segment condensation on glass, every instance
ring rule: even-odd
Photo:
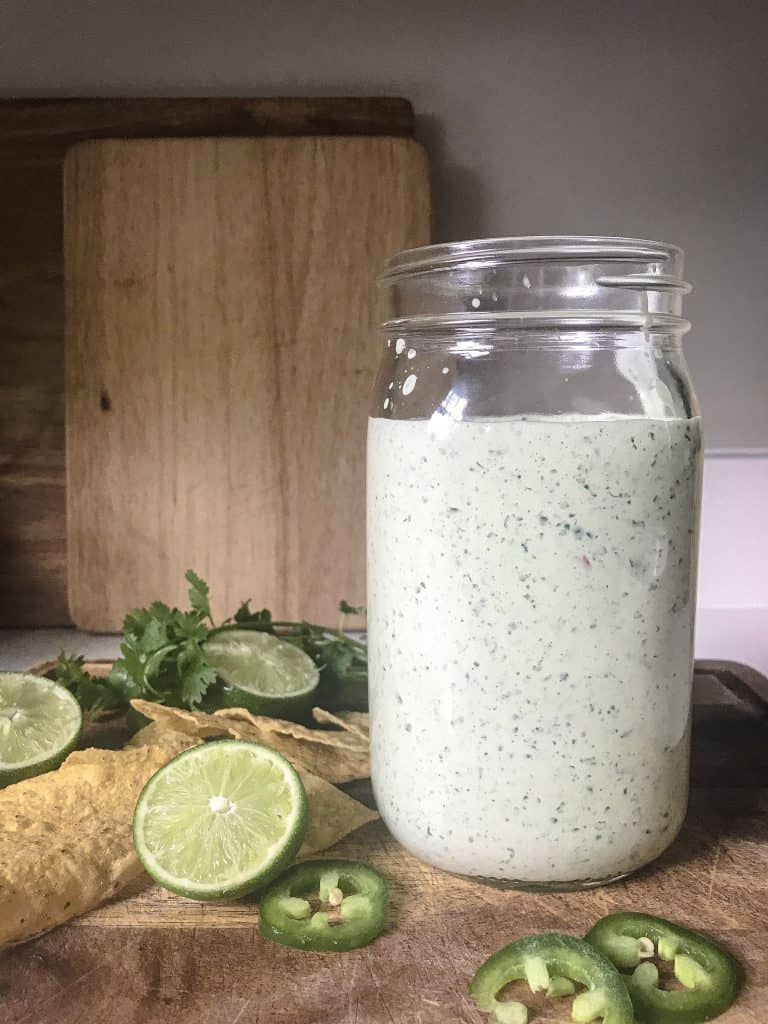
[[[461,242],[404,252],[391,260],[381,279],[389,307],[368,430],[368,608],[373,785],[381,814],[394,835],[418,857],[445,870],[513,885],[550,888],[589,886],[624,876],[657,857],[672,842],[684,817],[687,797],[701,446],[699,409],[683,358],[683,253],[673,245],[623,238],[539,237]]]

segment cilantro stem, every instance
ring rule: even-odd
[[[291,637],[312,639],[318,645],[332,641],[322,639],[326,637],[332,637],[355,649],[363,657],[367,658],[367,646],[365,642],[357,639],[338,629],[308,623],[276,620],[266,623],[244,621],[223,624],[211,630],[209,635],[213,636],[226,631],[241,629],[274,633],[282,638]]]

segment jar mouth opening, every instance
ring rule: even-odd
[[[659,241],[615,236],[541,236],[529,236],[490,238],[435,244],[402,251],[389,259],[379,279],[381,285],[390,285],[402,277],[460,268],[473,269],[489,268],[514,263],[561,261],[576,263],[630,262],[659,264],[656,272],[666,279],[668,289],[676,280],[687,292],[691,288],[680,277],[684,252],[680,247]]]
[[[573,317],[602,326],[627,326],[649,330],[685,331],[688,323],[682,319],[683,297],[692,289],[682,278],[684,254],[679,247],[643,239],[591,236],[531,236],[454,242],[413,249],[393,256],[379,281],[387,297],[386,321],[409,319],[427,325],[432,317],[439,326],[482,324],[489,316],[498,322],[532,328],[540,320],[566,325]]]

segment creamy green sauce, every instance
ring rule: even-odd
[[[370,420],[368,447],[368,610],[373,782],[381,814],[396,837],[422,859],[448,870],[499,879],[544,883],[606,879],[634,869],[656,857],[672,840],[684,817],[687,795],[700,436],[699,420],[566,416],[475,420]]]

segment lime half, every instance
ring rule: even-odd
[[[46,678],[24,673],[0,673],[0,786],[4,786],[57,768],[78,743],[82,730],[82,711],[76,698],[64,687]]]
[[[236,740],[217,740],[185,751],[160,769],[145,785],[137,803],[132,826],[136,851],[146,871],[163,887],[192,899],[203,900],[227,899],[242,896],[267,883],[291,863],[301,845],[307,826],[307,798],[298,774],[282,755],[260,744]]]
[[[225,630],[208,640],[203,648],[206,661],[216,672],[222,683],[212,699],[218,707],[243,707],[255,714],[280,718],[299,719],[310,711],[319,679],[319,669],[307,654],[295,646],[268,633],[250,630]]]

